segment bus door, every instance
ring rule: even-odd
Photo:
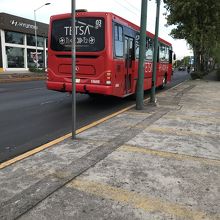
[[[132,68],[132,62],[134,58],[134,39],[127,36],[125,36],[125,93],[128,94],[131,92],[131,84]]]

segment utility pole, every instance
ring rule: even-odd
[[[136,92],[136,108],[137,110],[141,110],[143,109],[144,91],[144,65],[145,61],[146,43],[146,32],[147,14],[147,6],[148,0],[142,0],[141,11],[140,37],[139,50],[139,59],[138,74],[138,78]]]
[[[72,0],[71,4],[72,18],[72,139],[75,139],[76,133],[76,56],[75,39],[75,0]]]
[[[153,71],[152,80],[151,97],[150,102],[156,104],[156,99],[155,95],[156,87],[156,76],[157,66],[158,50],[158,41],[159,27],[159,23],[160,7],[160,0],[156,0],[157,5],[156,14],[156,20],[155,29],[154,46],[153,63]]]

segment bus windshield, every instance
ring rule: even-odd
[[[76,37],[76,52],[95,52],[103,50],[105,45],[105,34],[104,27],[105,29],[104,19],[102,18],[93,18],[83,17],[81,18],[76,18],[76,25],[75,29]],[[51,45],[51,49],[55,51],[71,51],[72,37],[72,22],[71,18],[68,19],[56,20],[52,22]]]

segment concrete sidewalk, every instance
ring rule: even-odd
[[[200,81],[187,81],[187,82],[157,95],[159,106],[155,107],[146,103],[144,111],[137,111],[133,108],[77,135],[77,140],[67,139],[54,146],[0,170],[0,219],[85,219],[123,219],[127,220],[142,219],[186,219],[220,219],[220,100],[220,82]]]
[[[39,73],[27,71],[7,71],[3,73],[0,73],[0,83],[4,83],[19,82],[29,81],[38,80],[45,80],[46,78],[46,73]]]

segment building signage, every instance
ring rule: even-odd
[[[37,22],[37,25],[35,25],[35,21],[12,15],[4,13],[0,13],[0,29],[7,31],[20,32],[18,33],[32,34],[32,36],[35,32],[35,28],[36,28],[38,37],[39,36],[42,36],[47,37],[48,31],[48,24]]]
[[[10,20],[10,24],[16,27],[20,27],[28,29],[34,29],[35,31],[35,25],[21,22],[19,21],[14,20]],[[37,29],[38,29],[37,25],[36,28]]]

